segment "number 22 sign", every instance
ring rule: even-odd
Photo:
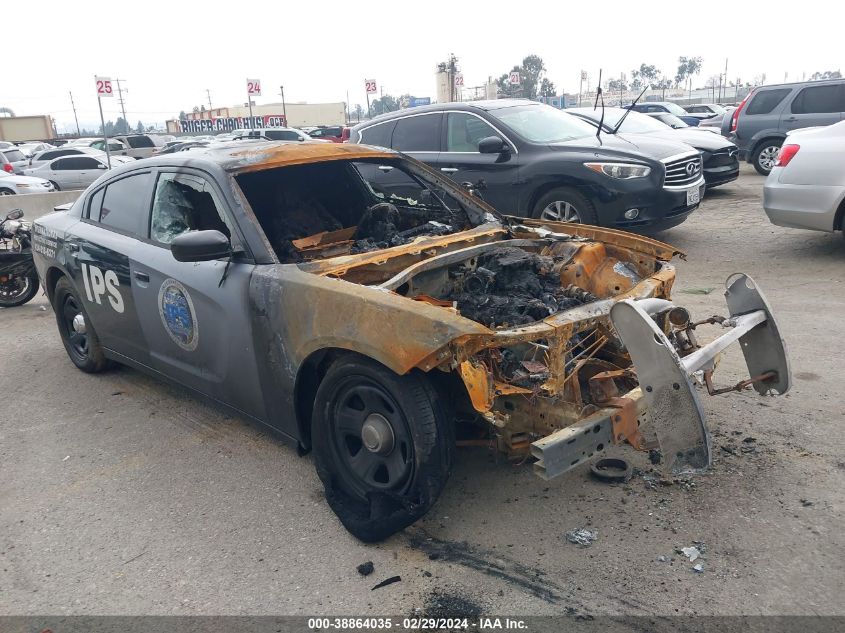
[[[247,79],[247,89],[248,95],[253,96],[261,96],[261,81],[258,79]]]
[[[102,77],[99,76],[95,77],[96,83],[97,97],[113,97],[113,91],[111,79],[108,77]]]

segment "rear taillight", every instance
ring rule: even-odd
[[[800,146],[796,144],[788,144],[782,146],[776,159],[775,166],[778,167],[783,167],[787,166],[794,156],[798,153]]]
[[[741,111],[746,104],[748,100],[751,96],[754,91],[749,92],[732,114],[730,128],[730,132],[735,132],[737,128],[738,120]]]
[[[12,165],[8,163],[7,163],[3,165],[3,170],[9,173],[13,173],[14,170]]]

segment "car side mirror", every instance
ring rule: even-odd
[[[227,257],[232,254],[232,249],[228,238],[218,230],[202,230],[182,233],[173,239],[170,245],[173,258],[181,262],[194,262],[209,261]]]
[[[6,220],[18,220],[24,216],[23,210],[19,209],[14,209],[9,212],[6,217]]]
[[[107,166],[105,164],[99,163],[97,168],[99,169],[103,169],[103,170],[107,169]]]
[[[480,140],[478,144],[478,149],[481,154],[498,154],[508,152],[509,148],[499,136],[490,136]]]

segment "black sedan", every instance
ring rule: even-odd
[[[593,124],[546,105],[524,100],[503,100],[439,104],[396,111],[357,125],[351,131],[350,142],[386,147],[402,151],[477,191],[495,207],[508,214],[542,219],[584,223],[635,230],[662,230],[680,224],[697,208],[705,185],[700,154],[687,144],[644,136],[622,139],[612,134],[597,134]],[[384,172],[378,182],[382,188],[402,188],[391,172]]]
[[[697,149],[702,155],[704,176],[708,189],[736,180],[739,174],[738,148],[733,143],[718,135],[706,130],[692,127],[686,127],[675,129],[651,117],[632,110],[625,119],[619,131],[626,139],[632,135],[646,135],[650,137],[683,142]],[[619,108],[606,108],[604,112],[604,131],[612,133],[627,110]],[[566,111],[589,122],[597,127],[602,115],[601,109],[585,108],[574,108]]]

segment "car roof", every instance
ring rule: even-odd
[[[798,82],[790,82],[775,84],[768,84],[756,86],[752,89],[756,91],[762,89],[779,88],[786,88],[801,87],[840,83],[845,83],[845,78],[841,78],[837,79],[813,80]]]
[[[403,109],[378,116],[359,124],[362,128],[373,124],[407,116],[447,110],[456,111],[493,111],[513,107],[530,105],[539,107],[545,104],[525,99],[499,99],[495,100],[484,100],[465,102],[448,102]]]
[[[270,142],[233,141],[210,145],[200,151],[170,154],[143,160],[145,166],[157,164],[186,164],[204,161],[216,164],[226,171],[237,173],[250,172],[292,165],[324,162],[334,160],[346,160],[368,158],[396,158],[398,153],[387,149],[355,144],[310,143],[274,141]]]

